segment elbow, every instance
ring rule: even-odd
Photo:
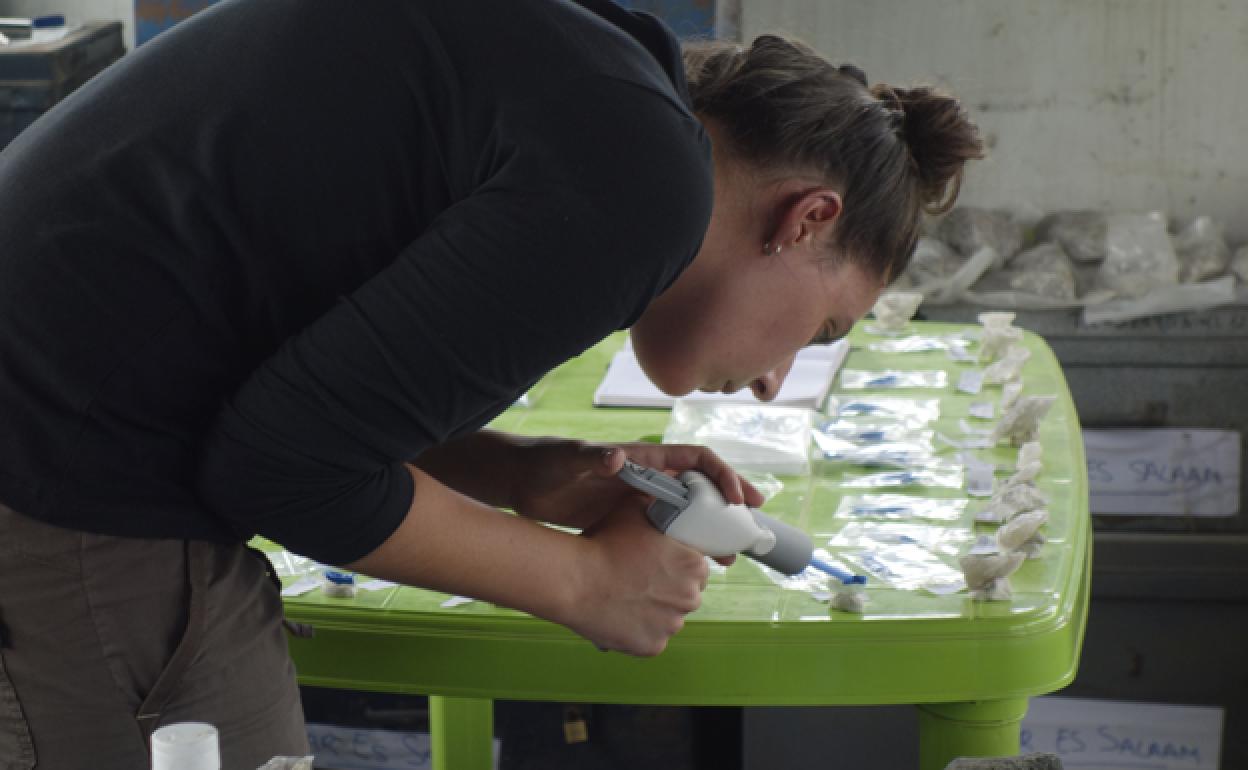
[[[206,509],[245,540],[257,534],[300,554],[327,564],[346,564],[362,558],[376,548],[398,527],[410,506],[413,488],[410,474],[401,462],[358,469],[330,467],[303,454],[282,456],[231,440],[218,432],[204,450],[196,477],[197,495]]]

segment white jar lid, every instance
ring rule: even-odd
[[[217,729],[208,723],[186,722],[164,726],[154,731],[151,737],[152,770],[221,770]]]

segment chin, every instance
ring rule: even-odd
[[[656,387],[666,395],[673,397],[681,397],[689,394],[698,387],[698,383],[689,376],[689,372],[680,370],[676,367],[668,367],[656,363],[648,353],[646,349],[634,340],[634,351],[641,369]]]
[[[691,386],[668,386],[655,381],[655,385],[666,395],[676,398],[682,397],[688,395],[698,388]]]
[[[666,395],[677,398],[688,395],[698,387],[695,383],[683,381],[676,377],[666,376],[661,372],[653,372],[639,359],[642,369],[657,388]]]

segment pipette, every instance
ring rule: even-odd
[[[866,582],[866,576],[853,574],[813,557],[812,541],[806,533],[745,505],[726,503],[716,486],[700,472],[687,471],[676,478],[627,460],[618,475],[623,481],[656,499],[647,510],[647,517],[658,530],[711,557],[723,557],[742,553],[786,575],[795,575],[812,566],[836,578],[843,584],[861,584]]]

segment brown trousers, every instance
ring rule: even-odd
[[[242,546],[178,540],[146,540],[96,535],[52,526],[21,515],[0,504],[0,770],[132,770],[149,767],[148,737],[156,727],[180,721],[205,721],[219,728],[223,770],[253,770],[273,756],[307,754],[307,741],[299,696],[282,626],[281,601],[262,556]]]

